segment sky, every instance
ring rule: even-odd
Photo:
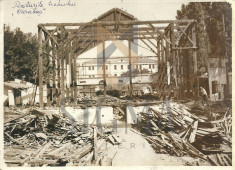
[[[13,29],[19,27],[22,31],[27,32],[37,33],[37,25],[40,23],[65,23],[88,22],[109,10],[113,8],[119,8],[135,16],[139,20],[166,20],[164,19],[174,20],[176,15],[177,10],[181,9],[182,3],[186,3],[189,1],[178,1],[174,0],[168,1],[164,0],[92,0],[94,1],[88,0],[3,0],[4,13],[4,23],[8,25]],[[60,4],[64,4],[67,6],[55,6],[52,4],[58,4],[58,1]],[[33,5],[38,7],[27,7]],[[71,6],[68,5],[69,2]]]

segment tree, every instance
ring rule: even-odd
[[[36,72],[37,72],[38,49],[38,44],[37,37],[36,35],[32,35],[32,33],[24,33],[19,29],[21,28],[17,28],[13,31],[11,30],[9,26],[4,25],[4,81],[14,80],[16,78],[20,79],[24,78],[26,80],[24,81],[34,82]]]
[[[196,26],[197,43],[198,51],[198,64],[199,70],[206,70],[206,61],[207,57],[223,57],[228,56],[230,63],[230,70],[231,72],[232,50],[232,11],[231,4],[224,2],[191,2],[186,5],[182,4],[181,10],[178,9],[176,19],[194,19],[197,21]],[[222,23],[224,18],[224,24]],[[224,25],[225,27],[225,33],[224,30]],[[200,72],[203,73],[203,71]]]

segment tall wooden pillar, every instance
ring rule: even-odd
[[[171,24],[171,45],[172,43],[171,48],[172,63],[173,65],[173,75],[176,87],[178,83],[177,82],[177,67],[176,56],[175,54],[176,52],[174,48],[175,48],[175,39],[174,28],[174,24]]]
[[[57,55],[57,103],[58,107],[60,105],[61,95],[61,48],[60,50],[58,46]]]
[[[64,73],[65,71],[65,67],[64,69],[65,61],[64,63],[65,58],[64,53],[64,48],[63,50],[64,46],[64,41],[63,43],[64,39],[64,34],[63,36],[64,32],[62,27],[61,29],[61,42],[62,40],[61,47],[61,54],[60,52],[61,56],[61,98],[63,99],[65,96],[65,87],[64,82],[65,84],[65,78],[64,80],[65,76]]]
[[[74,96],[75,102],[77,99],[77,91],[78,93],[77,84],[77,80],[78,82],[77,77],[77,58],[76,54],[72,52],[72,54],[71,54],[73,58],[73,84],[74,92]]]
[[[51,105],[50,98],[51,92],[50,88],[51,90],[50,81],[50,75],[51,67],[50,52],[50,48],[49,43],[50,39],[46,44],[44,44],[46,47],[46,53],[47,63],[46,67],[47,66],[46,70],[46,74],[47,78],[46,77],[47,97],[47,106],[50,106]],[[45,39],[47,39],[49,35],[48,34],[44,32]]]
[[[199,86],[198,77],[197,62],[197,58],[196,43],[196,33],[195,28],[195,24],[194,22],[192,29],[192,33],[193,49],[193,70],[194,74],[193,79],[194,84],[193,87],[194,93],[196,97],[199,97]]]
[[[103,82],[104,90],[104,98],[106,98],[106,85],[107,87],[106,78],[106,68],[105,53],[105,40],[102,41],[103,49],[102,48],[103,52],[103,76],[104,84]]]
[[[43,61],[42,46],[42,28],[40,27],[38,27],[38,35],[39,51],[38,55],[39,57],[38,63],[39,71],[38,75],[39,79],[39,100],[40,108],[43,108],[44,105],[43,100]]]
[[[161,99],[162,93],[162,88],[161,90],[162,84],[162,72],[161,57],[161,43],[159,39],[157,42],[157,47],[158,61],[158,92],[160,96]]]
[[[132,76],[132,67],[131,52],[131,41],[132,40],[128,39],[128,47],[129,61],[129,71],[130,85],[130,99],[132,99],[133,91]]]
[[[66,97],[69,97],[70,96],[69,92],[70,94],[70,84],[71,78],[70,74],[69,61],[69,54],[67,49],[66,48],[65,60],[66,74]]]
[[[73,98],[74,97],[73,92],[74,94],[73,81],[74,83],[73,72],[73,63],[72,65],[73,61],[72,63],[73,57],[72,52],[72,48],[70,48],[69,57],[69,67],[70,81],[70,86],[69,84],[70,91],[69,89],[70,93],[70,97]]]
[[[56,77],[55,79],[56,75],[56,62],[55,64],[56,56],[56,49],[55,44],[53,40],[51,40],[52,48],[52,83],[53,81],[52,89],[53,87],[52,92],[52,99],[54,104],[56,101],[57,96],[56,95]]]

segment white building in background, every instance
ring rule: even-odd
[[[84,62],[77,66],[79,71],[78,72],[78,77],[79,79],[88,78],[102,78],[103,76],[103,63],[102,65],[103,60],[99,59],[91,59],[91,60]],[[129,60],[124,58],[119,59],[115,59],[109,58],[111,59],[106,60],[105,64],[106,78],[113,77],[115,77],[126,76],[122,74],[128,73],[129,69]],[[136,70],[140,74],[152,74],[157,72],[157,60],[152,59],[148,58],[135,58],[131,65],[132,65],[132,70]]]
[[[129,60],[128,41],[120,41],[116,42],[112,41],[107,41],[105,44],[105,59],[106,57],[105,64],[106,80],[108,84],[113,84],[122,83],[124,84],[129,82],[128,71],[129,73]],[[78,84],[81,85],[98,84],[103,78],[103,57],[102,46],[100,49],[99,45],[89,50],[77,57],[77,67],[78,75],[77,73],[78,80]],[[150,82],[148,76],[158,71],[156,54],[144,48],[140,46],[136,45],[138,43],[131,43],[131,63],[132,71],[139,72],[138,77],[133,75],[133,82],[141,82],[144,80]]]

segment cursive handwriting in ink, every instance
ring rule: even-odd
[[[74,2],[72,2],[69,0],[66,2],[61,2],[61,0],[58,0],[58,2],[55,2],[49,1],[48,6],[58,7],[71,6],[76,6],[76,3]]]
[[[23,4],[19,1],[15,1],[15,6],[11,7],[14,8],[43,8],[43,4],[42,1],[35,2],[33,3],[29,1],[27,1],[27,2]]]

